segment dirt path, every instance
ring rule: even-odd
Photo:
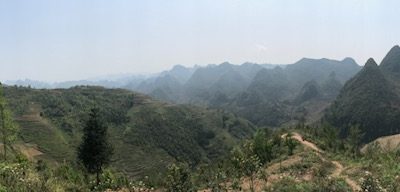
[[[27,143],[23,143],[19,144],[13,144],[12,146],[13,150],[17,150],[23,154],[24,154],[27,159],[31,161],[35,161],[37,156],[39,156],[43,154],[42,152],[38,150],[36,145],[34,145]],[[0,154],[4,154],[3,143],[0,143]]]
[[[342,178],[344,179],[346,183],[350,186],[353,191],[361,191],[360,186],[346,175],[341,175],[345,168],[340,162],[336,161],[329,160],[322,154],[326,153],[322,150],[315,144],[309,141],[303,140],[303,137],[298,133],[294,132],[290,137],[294,139],[298,141],[298,142],[314,151],[317,156],[324,162],[330,162],[336,167],[330,175],[331,177]],[[257,178],[254,182],[255,191],[262,191],[263,187],[270,185],[270,184],[287,176],[288,175],[276,173],[268,176],[268,182]],[[287,167],[302,160],[300,156],[293,156],[293,158],[288,159],[281,162],[280,163],[276,163],[268,167],[267,169],[270,174],[277,170],[281,167]],[[248,178],[243,178],[241,182],[241,186],[244,191],[249,190],[250,186],[250,182]],[[197,191],[200,192],[211,192],[210,188]],[[288,134],[285,134],[280,137],[286,138]],[[230,192],[234,190],[228,190]],[[227,185],[230,186],[229,182]],[[310,179],[312,178],[307,178]]]
[[[361,189],[361,187],[354,181],[347,176],[345,175],[341,175],[344,169],[344,167],[340,162],[336,161],[329,161],[336,166],[335,170],[332,172],[331,176],[334,177],[340,177],[346,180],[344,181],[351,187],[353,191],[360,191]],[[308,141],[305,141],[300,134],[296,133],[293,133],[291,137],[299,142],[303,145],[310,148],[310,149],[314,150],[317,154],[323,161],[327,161],[321,154],[325,153],[313,143]],[[286,134],[281,137],[285,137],[288,135]]]
[[[331,163],[335,165],[336,168],[335,169],[331,175],[331,176],[335,177],[339,177],[343,170],[344,170],[343,165],[336,161],[331,161]]]
[[[295,132],[293,132],[291,137],[296,140],[300,142],[301,144],[306,146],[319,153],[325,153],[322,150],[317,147],[314,143],[304,140],[301,135]],[[287,134],[285,134],[284,136],[285,138]]]

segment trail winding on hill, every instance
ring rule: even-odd
[[[353,191],[360,191],[361,189],[361,187],[354,181],[347,176],[342,174],[344,167],[340,162],[336,161],[330,161],[330,162],[335,165],[335,169],[332,173],[331,176],[334,177],[340,177],[346,180],[344,181],[351,187]],[[298,133],[294,132],[291,137],[292,138],[296,140],[303,145],[311,149],[316,152],[317,155],[324,161],[328,161],[330,160],[325,159],[321,154],[322,154],[325,152],[319,148],[313,143],[309,141],[304,140],[302,136]],[[286,134],[281,137],[285,137],[288,135]]]

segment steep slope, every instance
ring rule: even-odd
[[[207,110],[198,107],[181,105],[171,105],[155,101],[146,96],[119,89],[106,89],[98,87],[77,87],[69,89],[43,90],[38,90],[20,87],[6,87],[5,93],[15,114],[22,131],[22,141],[37,145],[38,149],[44,152],[41,158],[54,162],[70,161],[75,162],[75,150],[79,142],[84,121],[87,117],[87,110],[96,105],[102,109],[103,119],[108,123],[110,136],[115,149],[112,166],[116,169],[132,176],[156,175],[170,163],[176,161],[186,162],[192,166],[211,161],[221,157],[234,145],[241,139],[252,135],[255,128],[252,124],[231,114],[215,110]]]
[[[314,122],[322,116],[321,112],[334,100],[342,86],[341,82],[345,82],[356,73],[359,71],[360,67],[352,58],[346,58],[341,61],[325,59],[307,59],[305,58],[293,64],[282,67],[276,67],[273,69],[261,69],[253,79],[246,90],[234,98],[230,100],[223,97],[219,97],[220,100],[224,100],[229,103],[225,108],[238,114],[261,126],[279,126],[287,123],[291,124],[303,119]]]
[[[360,127],[365,134],[364,137],[364,141],[369,141],[380,136],[392,134],[398,132],[398,126],[400,122],[399,103],[399,99],[393,90],[393,86],[386,79],[373,59],[369,59],[361,71],[346,83],[340,93],[333,105],[329,109],[325,117],[333,125],[339,127],[342,135],[346,135],[350,125],[360,125]]]
[[[247,63],[240,65],[234,65],[226,62],[219,65],[209,65],[206,67],[202,67],[197,69],[192,76],[184,86],[185,90],[185,99],[183,103],[187,102],[190,103],[205,105],[209,105],[216,106],[226,103],[221,103],[219,98],[226,97],[231,100],[237,94],[244,91],[250,83],[254,77],[263,67],[257,64]]]
[[[396,45],[389,51],[382,61],[380,65],[380,67],[384,73],[386,73],[394,75],[400,75],[400,47],[397,45]]]
[[[306,101],[308,101],[312,99],[318,98],[322,96],[321,89],[317,82],[314,80],[313,80],[306,83],[305,84],[300,91],[295,100],[296,103],[302,103]]]
[[[233,68],[239,73],[250,83],[251,80],[256,76],[258,72],[264,68],[263,66],[258,64],[246,62],[241,65],[238,65]]]
[[[324,96],[325,97],[329,99],[335,99],[336,97],[340,92],[341,88],[343,87],[343,84],[336,78],[336,74],[337,73],[333,72],[329,75],[329,77],[326,81],[322,83],[321,88],[323,92]]]
[[[231,70],[233,69],[233,65],[227,62],[226,62],[219,65],[209,65],[206,67],[198,68],[193,74],[185,86],[189,89],[198,90],[206,89],[208,88],[222,76],[226,71]]]
[[[226,108],[231,111],[232,111],[258,125],[278,126],[289,119],[287,111],[287,105],[282,102],[285,96],[287,96],[289,91],[287,78],[280,67],[276,67],[274,70],[263,69],[259,71],[245,92],[238,94],[234,99]]]
[[[184,98],[179,103],[190,103],[202,105],[206,105],[209,98],[214,94],[209,92],[209,88],[217,81],[218,81],[225,72],[229,70],[233,70],[233,65],[226,62],[219,65],[209,65],[205,67],[198,68],[184,86],[185,91],[184,92]]]
[[[154,98],[166,101],[175,101],[175,99],[180,98],[180,97],[182,93],[182,87],[183,85],[173,76],[169,74],[167,74],[150,80],[142,82],[136,89],[144,93],[148,94]]]
[[[229,97],[236,95],[236,94],[245,90],[248,84],[248,80],[247,80],[238,72],[233,69],[229,69],[214,83],[213,83],[209,89],[209,92],[214,93],[219,93],[224,94]]]
[[[247,90],[250,94],[255,94],[259,96],[263,101],[268,100],[276,100],[281,99],[287,95],[289,91],[289,82],[288,77],[284,72],[282,68],[278,67],[277,67],[272,70],[264,69],[258,72],[257,74],[249,86]]]
[[[395,85],[397,94],[400,95],[400,47],[397,45],[390,50],[384,58],[379,66],[386,78],[390,81]]]

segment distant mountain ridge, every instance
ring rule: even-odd
[[[283,74],[287,79],[286,86],[290,93],[286,94],[285,97],[293,96],[306,82],[314,80],[320,83],[326,81],[331,73],[335,73],[338,81],[342,84],[356,73],[361,68],[352,58],[346,58],[341,61],[326,59],[312,59],[304,58],[293,64],[283,65],[245,63],[241,65],[236,65],[225,62],[218,65],[209,65],[205,67],[198,67],[194,70],[181,66],[175,67],[181,69],[181,71],[189,71],[185,77],[186,81],[180,81],[183,86],[182,92],[178,94],[181,97],[174,97],[176,103],[190,103],[195,104],[208,105],[210,100],[216,97],[224,97],[230,100],[234,99],[239,94],[247,91],[258,84],[257,79],[264,78],[262,73],[266,74],[277,69],[281,69]],[[135,88],[130,86],[130,89],[152,95],[153,90],[147,90],[140,86]],[[158,78],[163,78],[164,74],[174,74],[175,66],[172,70],[164,72],[160,76],[144,81],[146,83]],[[168,89],[161,84],[153,86],[160,90]],[[169,100],[167,98],[163,100]],[[267,92],[272,92],[267,90]]]
[[[102,86],[106,88],[122,88],[128,86],[138,86],[139,83],[144,80],[150,78],[155,75],[133,75],[124,74],[122,75],[112,75],[95,78],[93,78],[82,80],[65,81],[57,82],[49,83],[51,82],[40,81],[28,79],[20,80],[11,80],[5,81],[5,84],[10,85],[15,85],[19,86],[30,87],[40,89],[49,89],[62,88],[66,89],[71,87],[84,85],[91,86]]]
[[[335,98],[344,83],[360,70],[360,66],[351,58],[346,58],[340,61],[328,59],[314,59],[304,58],[294,63],[285,65],[246,63],[237,65],[225,62],[218,65],[212,64],[203,67],[199,66],[187,67],[180,65],[176,65],[172,69],[147,78],[134,78],[130,81],[117,82],[87,81],[68,82],[56,85],[62,88],[72,87],[76,84],[95,85],[111,88],[118,87],[147,94],[158,100],[181,104],[191,104],[215,108],[221,108],[238,114],[250,120],[255,124],[265,126],[279,126],[284,123],[295,122],[297,117],[312,119],[308,114],[312,114],[316,107],[307,107],[321,102],[325,104],[317,106],[325,106]],[[311,81],[315,81],[319,97],[304,98],[299,102],[300,93],[310,87],[304,86]],[[303,111],[295,114],[290,111]],[[259,114],[253,116],[255,112]]]

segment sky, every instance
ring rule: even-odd
[[[371,56],[379,63],[391,47],[400,43],[400,1],[396,0],[237,0],[76,0],[0,0],[0,81],[22,79],[31,79],[51,82],[82,79],[110,74],[129,73],[137,74],[158,72],[168,69],[177,64],[188,66],[222,63],[226,61],[236,64],[247,62],[282,64],[293,63],[304,57],[313,58],[328,58],[341,60],[346,57],[353,57],[361,66]]]

